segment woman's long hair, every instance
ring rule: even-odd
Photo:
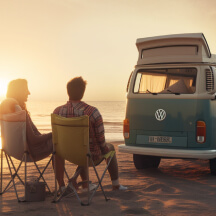
[[[22,100],[22,96],[26,88],[28,88],[28,85],[27,80],[23,79],[15,79],[17,80],[12,80],[8,85],[6,97],[9,98],[14,98],[19,104],[22,109],[27,111],[27,110],[26,106],[25,101]]]

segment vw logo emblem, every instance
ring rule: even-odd
[[[159,109],[155,112],[155,116],[158,121],[161,121],[165,119],[166,115],[166,114],[165,110],[161,109]]]

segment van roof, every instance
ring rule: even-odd
[[[216,56],[211,54],[208,44],[203,33],[192,33],[188,34],[178,34],[159,36],[153,37],[141,38],[137,39],[136,44],[139,53],[137,65],[144,64],[168,63],[177,63],[200,62],[205,62],[216,63]]]

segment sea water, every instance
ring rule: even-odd
[[[101,114],[103,118],[104,125],[105,131],[105,137],[107,142],[119,141],[123,141],[123,121],[125,117],[125,109],[126,105],[125,101],[104,101],[106,102],[98,101],[89,101],[88,104],[93,106],[97,108]],[[58,102],[32,101],[28,101],[27,104],[27,108],[35,125],[41,133],[46,133],[51,132],[51,116],[50,116],[53,112],[55,108],[66,103],[67,102]],[[1,138],[0,140],[0,150],[1,148]]]
[[[89,101],[88,104],[93,106],[97,108],[101,114],[103,118],[104,125],[105,131],[105,137],[107,142],[118,141],[123,141],[123,121],[125,117],[125,108],[126,104],[125,101],[104,101],[106,102],[98,101]],[[30,101],[28,102],[27,103],[27,108],[29,111],[32,119],[34,123],[37,127],[41,133],[47,133],[51,131],[51,119],[50,115],[54,110],[56,107],[64,104],[67,102],[52,102]]]

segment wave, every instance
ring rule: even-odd
[[[111,125],[122,126],[123,124],[123,122],[106,122],[105,120],[104,125]]]
[[[36,117],[47,117],[51,118],[51,114],[37,114],[32,116]]]
[[[40,126],[46,127],[51,125],[51,120],[47,119],[49,120],[45,120],[44,118],[44,121],[40,121],[36,120],[33,122],[37,124],[37,126],[41,127]],[[115,121],[111,122],[106,121],[102,123],[104,123],[104,126],[121,126],[122,127],[123,126],[123,122],[113,122]]]

